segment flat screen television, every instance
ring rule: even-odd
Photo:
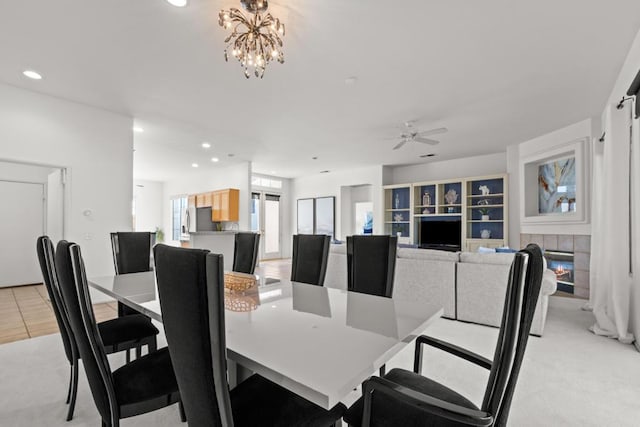
[[[450,219],[423,221],[420,222],[420,247],[423,248],[457,251],[461,250],[461,229],[462,223],[460,217],[454,217]]]

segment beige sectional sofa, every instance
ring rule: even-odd
[[[436,301],[444,306],[444,317],[491,326],[500,326],[509,269],[514,255],[497,253],[482,254],[478,253],[455,253],[423,249],[399,248],[397,254],[394,291],[394,297],[415,299],[419,301]],[[346,245],[331,245],[325,281],[325,286],[343,289],[347,289],[347,274]],[[543,333],[548,305],[548,296],[556,290],[555,274],[551,271],[546,269],[539,301],[534,316],[531,333],[540,337]]]
[[[456,296],[457,316],[458,320],[499,327],[501,320],[510,266],[515,254],[505,253],[484,253],[462,252],[457,267]],[[542,286],[531,329],[531,334],[542,336],[548,307],[548,296],[556,291],[556,277],[553,271],[545,269]]]

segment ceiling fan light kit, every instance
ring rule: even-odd
[[[237,8],[231,8],[227,11],[220,10],[218,24],[225,29],[233,31],[225,39],[226,47],[224,51],[224,59],[228,62],[230,55],[238,60],[244,70],[244,74],[247,79],[253,74],[257,77],[263,78],[266,67],[272,60],[284,64],[283,43],[282,38],[285,34],[285,25],[269,13],[265,13],[268,7],[268,0],[241,0],[242,7],[251,15],[247,16]]]

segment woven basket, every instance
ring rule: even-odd
[[[259,296],[257,293],[250,295],[239,295],[234,291],[229,291],[225,293],[225,309],[236,312],[247,312],[256,310],[260,304],[259,303]]]
[[[243,274],[231,273],[225,273],[224,280],[224,285],[226,289],[234,291],[244,291],[249,289],[254,286],[255,286],[256,282],[255,276]]]

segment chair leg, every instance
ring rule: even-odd
[[[130,349],[127,349],[126,352],[126,362],[127,364],[130,363],[131,359],[130,353]]]
[[[157,340],[155,336],[149,341],[148,346],[148,352],[149,354],[153,352],[157,351]]]
[[[78,383],[78,360],[72,365],[72,377],[70,387],[70,400],[67,417],[67,422],[72,420],[76,402]]]
[[[102,426],[103,427],[119,427],[119,420],[115,419],[113,421],[111,424],[107,422],[103,419],[101,424]]]
[[[71,394],[73,381],[73,373],[74,365],[72,364],[70,364],[70,372],[69,381],[67,398],[65,403],[68,404],[70,403]]]
[[[180,399],[179,404],[179,409],[181,422],[183,422],[183,423],[187,421],[186,415],[182,401]]]
[[[380,377],[384,377],[384,376],[386,372],[386,365],[382,365],[379,370]]]

